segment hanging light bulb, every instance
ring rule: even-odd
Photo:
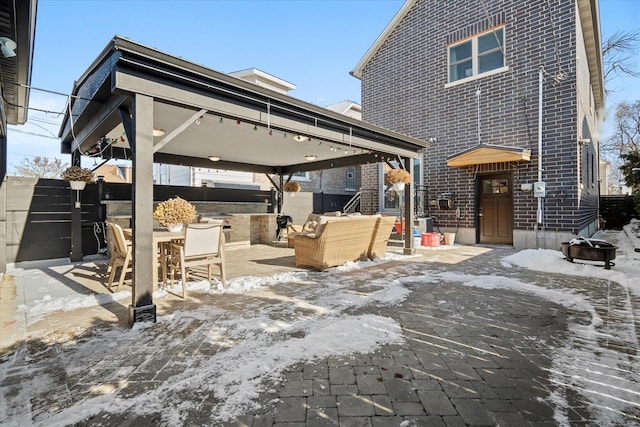
[[[272,130],[269,130],[269,134],[268,132],[269,136],[272,136],[273,133]]]
[[[254,125],[254,126],[253,130],[256,131],[258,130],[257,125]]]
[[[223,124],[224,123],[223,118],[224,117],[220,117],[219,122],[219,124]]]

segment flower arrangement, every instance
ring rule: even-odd
[[[94,176],[93,172],[89,169],[78,166],[72,166],[67,168],[61,173],[61,177],[66,181],[72,181],[91,182],[94,180]]]
[[[410,184],[411,182],[411,175],[406,170],[402,169],[392,169],[385,175],[385,184],[390,185],[401,183]]]
[[[153,216],[161,225],[166,226],[173,224],[181,224],[190,223],[196,218],[196,210],[194,205],[183,199],[177,196],[159,203],[156,207],[153,213]]]
[[[298,192],[302,189],[299,183],[294,181],[289,181],[284,184],[283,190],[286,192]]]

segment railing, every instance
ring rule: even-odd
[[[430,211],[429,200],[429,195],[428,186],[416,184],[414,188],[415,188],[414,197],[414,216],[419,217],[429,216]]]
[[[357,212],[360,207],[361,201],[361,192],[357,192],[345,205],[342,209],[343,213],[352,213]]]

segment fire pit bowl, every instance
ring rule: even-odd
[[[562,252],[567,261],[571,262],[575,259],[580,259],[594,261],[602,261],[605,263],[604,268],[608,270],[615,263],[611,262],[614,258],[615,259],[617,247],[605,241],[594,239],[577,238],[567,242],[561,243],[562,247]]]

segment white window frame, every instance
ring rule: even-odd
[[[296,181],[305,182],[309,182],[310,180],[310,173],[308,172],[300,172],[299,175],[294,173],[291,179],[291,180]]]
[[[385,201],[385,190],[386,186],[384,183],[384,173],[385,175],[384,163],[379,163],[379,204],[378,208],[380,212],[387,213],[399,213],[400,206],[387,207]],[[422,184],[422,182],[424,171],[424,165],[423,158],[421,155],[420,157],[412,159],[413,171],[414,172],[412,185],[418,184]],[[398,165],[397,161],[390,161],[391,164],[397,167]]]
[[[454,86],[481,78],[501,73],[509,70],[509,67],[505,65],[506,51],[506,43],[505,26],[502,26],[477,34],[472,37],[461,40],[448,46],[447,51],[447,82],[444,88]],[[478,39],[483,36],[498,31],[502,31],[502,47],[494,48],[493,51],[502,50],[503,66],[501,67],[495,68],[482,73],[478,72],[479,61],[478,50]],[[473,75],[453,81],[450,81],[451,77],[451,49],[468,41],[471,41],[472,53],[471,52],[472,74]]]

